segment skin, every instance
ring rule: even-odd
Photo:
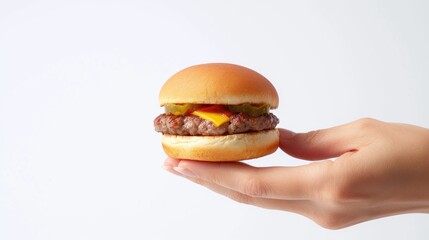
[[[269,209],[274,209],[292,212],[306,216],[325,228],[338,229],[377,218],[406,213],[429,213],[429,129],[403,124],[381,122],[373,119],[363,119],[340,126],[304,133],[294,133],[288,130],[280,129],[280,148],[286,153],[294,157],[312,161],[311,163],[295,167],[269,167],[257,168],[241,162],[223,163],[203,162],[167,158],[164,164],[165,169],[239,202]]]

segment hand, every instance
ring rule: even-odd
[[[273,167],[257,168],[241,162],[225,163],[216,163],[171,159],[167,159],[164,166],[168,170],[239,202],[266,208],[288,211],[304,215],[326,228],[336,229],[377,218],[404,213],[429,213],[429,130],[411,125],[388,123],[370,119],[364,119],[328,129],[296,134],[280,128],[280,148],[289,155],[306,160],[319,160],[337,158],[333,160],[315,161],[310,164],[294,167]]]

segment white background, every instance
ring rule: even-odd
[[[164,81],[175,72],[190,65],[208,62],[230,62],[253,68],[271,80],[278,90],[281,100],[279,109],[274,112],[281,120],[280,127],[302,132],[329,127],[366,117],[395,122],[403,122],[429,127],[429,5],[427,1],[145,1],[0,1],[0,239],[295,239],[427,239],[429,231],[429,215],[412,214],[380,219],[336,231],[326,230],[305,218],[291,213],[261,209],[239,204],[166,172],[161,167],[165,157],[160,144],[161,136],[153,130],[153,119],[163,111],[157,103],[158,92]],[[255,165],[293,165],[306,163],[278,152],[254,162]]]

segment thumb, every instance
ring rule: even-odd
[[[331,128],[313,131],[306,133],[297,133],[284,129],[279,129],[280,135],[280,141],[279,146],[283,151],[292,156],[295,157],[308,160],[319,160],[337,157],[345,153],[355,151],[357,150],[356,136],[355,132],[350,124],[343,125]]]

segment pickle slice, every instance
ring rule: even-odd
[[[191,112],[199,106],[200,105],[194,104],[168,104],[164,106],[165,108],[165,112],[168,113],[175,115],[185,115]]]
[[[239,105],[227,105],[227,108],[231,111],[235,113],[238,113],[243,112],[253,117],[258,117],[269,112],[269,107],[266,105],[258,105],[246,104],[243,104]]]
[[[265,105],[239,104],[241,105],[225,105],[226,108],[230,111],[234,113],[238,113],[243,112],[253,117],[258,117],[262,115],[267,114],[269,111],[269,106]],[[165,112],[168,113],[175,115],[185,115],[189,114],[195,110],[202,106],[198,104],[188,104],[190,103],[182,104],[175,104],[171,103],[164,106],[165,108]]]

